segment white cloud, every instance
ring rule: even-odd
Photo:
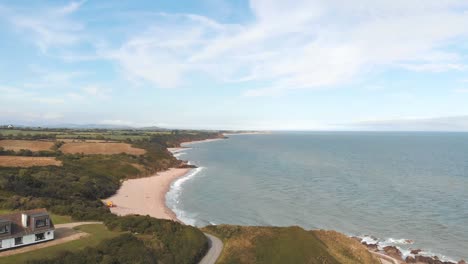
[[[14,87],[0,86],[0,92],[2,95],[1,99],[7,101],[5,100],[14,101],[18,101],[22,102],[24,101],[40,103],[50,105],[58,104],[62,104],[65,102],[63,98],[57,97],[50,97],[44,96],[38,93],[25,90]]]
[[[92,85],[88,85],[82,88],[83,94],[80,96],[87,97],[91,97],[101,99],[109,99],[110,97],[110,95],[111,89],[107,88],[97,84],[90,84]]]
[[[255,96],[275,94],[291,89],[327,87],[347,82],[378,67],[394,66],[409,70],[436,72],[467,69],[457,52],[449,52],[446,47],[456,38],[467,40],[468,28],[467,2],[454,0],[442,1],[434,0],[422,1],[377,1],[363,0],[347,2],[339,1],[282,1],[250,0],[250,6],[255,18],[252,22],[240,25],[219,23],[204,17],[188,15],[156,14],[152,24],[143,33],[132,36],[116,50],[104,55],[118,63],[128,79],[148,82],[158,87],[176,87],[185,84],[194,75],[224,82],[268,82],[270,88],[254,88],[245,94]]]
[[[103,120],[99,122],[99,124],[110,125],[116,125],[129,126],[133,126],[134,124],[133,122],[124,120],[116,119],[113,119],[109,120]]]
[[[463,64],[452,64],[454,63],[444,64],[430,63],[428,64],[402,64],[401,66],[406,69],[414,71],[423,72],[429,71],[430,72],[441,72],[453,70],[461,71],[467,68],[467,66]]]
[[[460,89],[455,89],[455,92],[458,93],[463,93],[463,94],[467,93],[468,95],[468,88],[458,88]]]
[[[66,96],[71,99],[74,100],[82,100],[86,98],[82,95],[78,93],[70,92],[72,93],[67,93]]]
[[[57,104],[64,104],[65,102],[66,101],[62,98],[45,97],[37,96],[38,97],[33,97],[32,96],[31,101],[40,103],[52,105]]]
[[[80,42],[83,38],[84,25],[69,18],[69,16],[79,10],[84,1],[79,2],[72,2],[66,6],[40,9],[34,8],[30,10],[34,12],[22,12],[15,10],[7,9],[2,11],[3,15],[19,32],[23,33],[26,38],[33,40],[35,44],[39,47],[42,52],[46,52],[50,47],[69,46]]]

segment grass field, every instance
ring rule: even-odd
[[[97,245],[104,240],[113,238],[117,236],[121,233],[108,230],[104,225],[100,224],[92,224],[88,225],[84,225],[74,229],[91,234],[90,236],[80,239],[49,247],[11,256],[5,257],[0,258],[0,264],[9,264],[13,263],[18,264],[25,263],[29,260],[37,259],[50,258],[57,256],[60,252],[64,251],[68,251],[75,252],[83,249],[87,247],[93,247]]]
[[[21,134],[24,135],[29,134],[33,135],[44,134],[58,134],[59,132],[50,131],[40,130],[28,130],[10,129],[0,129],[0,134],[3,135],[17,135]]]
[[[54,144],[54,142],[50,141],[43,141],[23,140],[0,140],[0,147],[2,147],[6,150],[20,151],[21,149],[30,150],[34,152],[37,151],[42,151],[51,150],[51,148]]]
[[[132,155],[141,155],[145,153],[145,150],[133,147],[129,144],[125,143],[105,143],[76,142],[72,143],[66,143],[59,149],[64,153],[70,154],[74,153],[95,154],[105,154],[107,155],[124,153]]]
[[[220,237],[224,243],[224,248],[220,258],[217,263],[221,264],[234,263],[280,264],[285,263],[330,263],[340,263],[359,264],[361,263],[376,264],[380,262],[372,256],[365,247],[358,242],[354,240],[336,232],[329,233],[325,231],[321,231],[318,235],[315,231],[308,231],[298,227],[259,227],[219,225],[217,226],[209,226],[202,229],[204,231]]]
[[[0,156],[0,167],[22,167],[45,166],[62,166],[62,162],[58,160],[57,160],[53,157],[32,157],[12,156]]]
[[[55,135],[58,140],[63,139],[96,139],[117,140],[121,141],[129,139],[133,140],[137,140],[148,139],[152,136],[157,135],[167,135],[171,133],[170,131],[137,131],[139,132],[120,130],[91,131],[81,131],[77,130],[73,131],[72,130],[66,131],[33,130],[25,129],[0,129],[0,135],[4,136],[35,135]]]

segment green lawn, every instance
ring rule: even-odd
[[[53,246],[24,253],[0,258],[0,264],[6,264],[13,263],[17,264],[24,263],[29,260],[35,259],[50,258],[56,256],[63,251],[77,251],[82,250],[87,247],[93,247],[97,245],[104,240],[113,238],[122,233],[119,232],[109,231],[104,225],[100,224],[90,224],[77,227],[74,229],[91,234],[89,236],[81,239],[68,242],[58,245]]]
[[[70,216],[66,216],[53,214],[50,213],[50,214],[52,221],[55,225],[60,224],[68,223],[73,222],[72,218]],[[16,211],[5,209],[0,209],[0,215],[3,214],[7,214],[15,212]]]

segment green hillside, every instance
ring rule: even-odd
[[[246,263],[268,264],[283,263],[355,263],[380,263],[377,259],[373,258],[366,248],[354,240],[336,232],[322,231],[307,231],[299,227],[254,227],[223,225],[205,227],[203,230],[219,237],[224,241],[224,248],[218,263],[223,264]]]

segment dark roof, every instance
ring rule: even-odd
[[[1,239],[16,237],[20,237],[25,235],[43,232],[47,231],[54,230],[54,226],[51,219],[49,218],[50,225],[41,228],[37,228],[33,229],[33,225],[32,220],[33,217],[50,216],[45,208],[40,208],[42,209],[37,209],[25,211],[21,211],[13,213],[8,214],[0,215],[0,221],[3,222],[7,222],[7,221],[11,222],[11,230],[10,234],[6,235],[0,236],[0,240]],[[28,227],[24,227],[22,224],[22,214],[26,214],[29,216],[28,223]]]

